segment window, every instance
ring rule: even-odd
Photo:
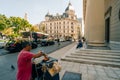
[[[71,25],[73,25],[73,22],[71,22]]]
[[[56,23],[54,23],[54,26],[56,26]]]
[[[59,26],[59,29],[61,29],[61,26]]]
[[[71,26],[71,29],[73,29],[73,26]]]
[[[71,30],[72,33],[75,31]]]
[[[63,33],[65,33],[65,30],[63,30]]]
[[[65,24],[65,21],[62,23]]]
[[[52,29],[51,25],[50,28],[51,29]]]
[[[72,19],[74,19],[73,15],[71,18]]]
[[[66,23],[69,24],[69,22]]]

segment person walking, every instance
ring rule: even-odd
[[[60,44],[60,39],[58,37],[57,41],[59,47]]]

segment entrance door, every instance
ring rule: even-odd
[[[110,36],[110,18],[107,18],[105,22],[105,40],[108,44],[109,42],[110,38],[109,40]]]

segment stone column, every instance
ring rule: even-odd
[[[85,36],[88,43],[88,45],[97,46],[104,46],[105,40],[105,27],[104,12],[104,0],[87,0],[87,1],[86,5],[87,3],[86,10],[86,17],[85,21],[86,19],[85,24]]]

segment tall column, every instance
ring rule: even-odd
[[[104,46],[105,40],[105,27],[104,12],[104,0],[87,0],[87,1],[86,5],[87,3],[86,10],[86,17],[85,21],[86,19],[85,24],[85,36],[88,43],[88,45],[97,46]]]

